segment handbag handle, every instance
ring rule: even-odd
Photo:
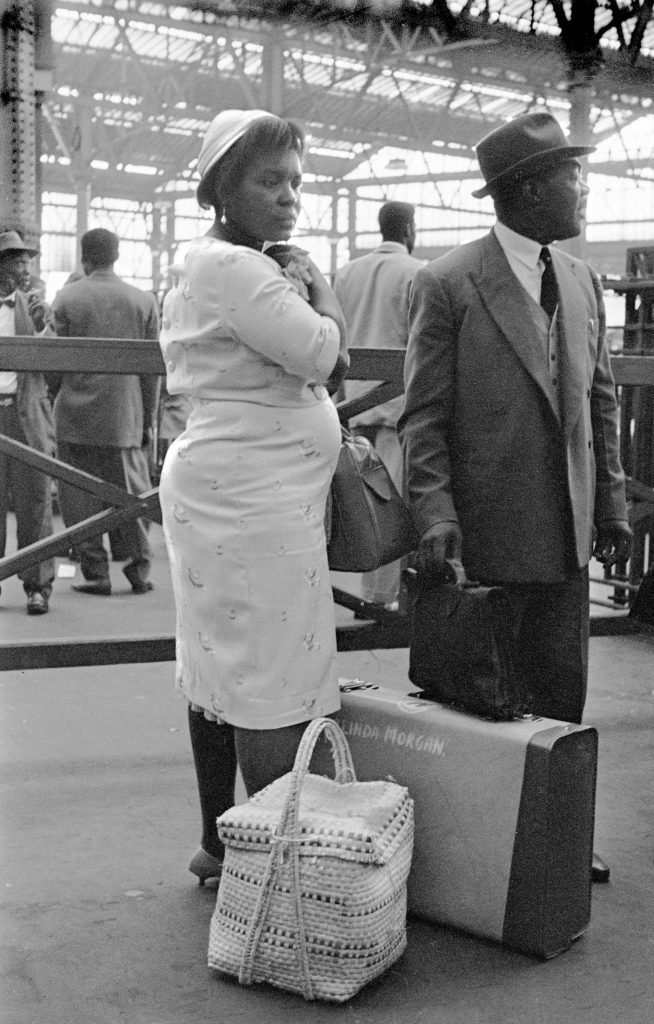
[[[285,850],[290,847],[293,864],[293,892],[297,922],[298,954],[303,982],[303,995],[308,1001],[314,998],[309,963],[305,925],[301,901],[300,859],[299,852],[300,841],[298,820],[301,790],[317,742],[323,731],[329,740],[334,764],[336,781],[340,783],[356,782],[356,775],[348,743],[342,730],[333,719],[323,717],[311,720],[304,732],[297,751],[290,779],[289,789],[273,840],[270,856],[245,942],[244,951],[239,973],[239,983],[246,985],[251,984],[255,957],[273,894],[276,877],[283,861]]]

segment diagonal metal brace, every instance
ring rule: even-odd
[[[38,451],[20,442],[0,433],[0,451],[54,478],[61,480],[82,490],[93,494],[108,505],[120,507],[129,507],[139,503],[140,497],[119,487],[60,461],[53,457]],[[161,524],[161,513],[159,507],[153,506],[147,517]]]
[[[135,518],[156,518],[153,514],[160,509],[158,490],[155,488],[137,497],[126,507],[103,511],[88,519],[62,531],[53,536],[20,549],[16,554],[0,559],[0,580],[5,579],[40,561],[58,554],[67,554],[71,546],[76,542],[114,529]]]

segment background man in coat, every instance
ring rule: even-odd
[[[588,565],[592,552],[606,564],[629,558],[631,547],[623,477],[618,454],[616,400],[605,334],[605,316],[599,279],[587,264],[548,245],[580,234],[588,190],[577,158],[594,148],[569,145],[557,121],[546,112],[520,116],[486,136],[476,148],[486,185],[474,195],[492,195],[498,220],[489,234],[434,261],[415,275],[411,304],[404,410],[399,425],[407,462],[409,496],[419,534],[418,570],[441,572],[446,558],[461,557],[469,578],[504,585],[513,604],[518,665],[532,694],[535,714],[580,723],[586,697],[589,630]],[[592,877],[605,880],[609,871],[597,860]]]
[[[414,205],[390,200],[380,207],[378,218],[382,241],[374,250],[349,262],[339,269],[334,279],[334,291],[343,311],[347,325],[349,346],[365,348],[406,348],[408,333],[408,313],[410,286],[416,272],[423,263],[412,256],[416,234]],[[397,435],[396,422],[402,407],[402,398],[395,398],[356,417],[349,424],[356,432],[365,435],[375,446],[401,493],[403,488],[402,453]],[[400,562],[398,561],[362,575],[362,596],[366,601],[382,606],[387,610],[397,610],[400,586]],[[345,382],[346,397],[352,398],[369,389],[369,383]]]
[[[8,511],[12,506],[16,519],[18,548],[23,548],[52,534],[51,481],[49,477],[0,452],[0,557],[4,556],[6,548]],[[51,403],[43,374],[36,372],[17,372],[0,370],[0,433],[49,455],[54,454],[54,432]],[[47,329],[48,310],[40,295],[36,293],[27,296],[20,290],[28,278],[30,261],[38,252],[25,245],[18,233],[8,231],[0,233],[0,336],[31,335]],[[54,559],[47,559],[22,571],[19,575],[27,596],[27,611],[31,616],[48,613],[54,575]]]
[[[146,446],[151,439],[159,388],[158,377],[115,374],[67,373],[61,376],[54,404],[55,423],[58,454],[63,461],[138,495],[151,487]],[[81,257],[85,276],[62,287],[52,305],[58,336],[158,340],[158,309],[155,296],[123,282],[112,268],[118,257],[118,237],[113,233],[100,227],[86,232],[81,238]],[[135,520],[120,529],[121,556],[129,560],[123,571],[137,595],[153,589],[149,579],[150,553],[146,521]],[[101,596],[111,595],[108,556],[100,535],[76,544],[85,582],[73,588],[81,592]],[[66,527],[98,513],[103,504],[91,494],[62,483],[58,497]]]

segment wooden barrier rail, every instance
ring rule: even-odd
[[[8,370],[46,372],[85,372],[165,375],[165,368],[158,342],[142,340],[73,338],[49,338],[0,336],[0,367]],[[404,349],[362,349],[352,348],[349,379],[390,382],[403,388]],[[635,352],[626,352],[612,355],[611,365],[617,386],[654,386],[654,355]]]

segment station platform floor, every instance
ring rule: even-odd
[[[186,866],[199,841],[199,816],[184,704],[173,691],[173,663],[0,672],[0,843],[3,896],[0,929],[0,1023],[5,1024],[314,1024],[341,1020],[353,1024],[653,1024],[654,1010],[654,639],[650,633],[593,638],[586,721],[600,730],[595,849],[612,865],[610,884],[594,886],[590,928],[566,953],[544,962],[453,929],[409,919],[407,951],[390,971],[345,1004],[306,1003],[301,998],[262,985],[247,989],[213,974],[206,966],[207,935],[216,890],[200,888]],[[3,580],[0,598],[0,640],[23,640],[164,635],[174,630],[174,609],[160,528],[153,528],[153,593],[134,597],[118,565],[112,566],[114,593],[108,599],[75,594],[70,576],[57,579],[49,616],[28,617],[18,580]],[[407,679],[408,653],[405,649],[339,654],[339,673],[401,688]],[[340,576],[337,585],[350,590],[357,579]],[[339,609],[340,622],[352,614]]]

